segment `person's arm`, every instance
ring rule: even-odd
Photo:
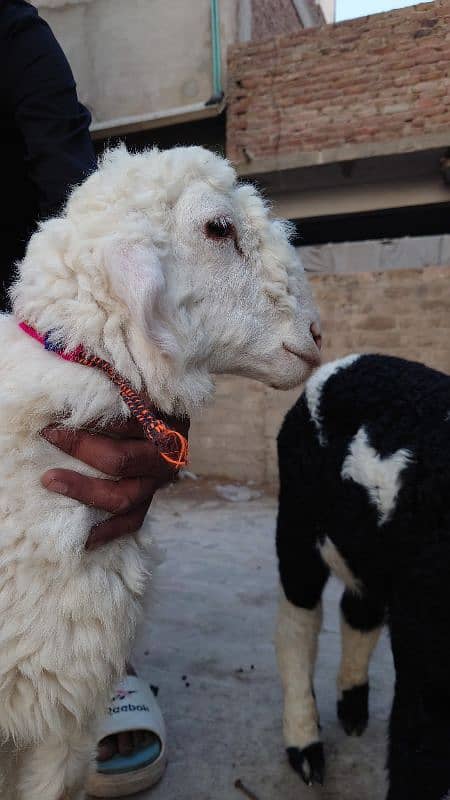
[[[9,98],[9,105],[13,112],[15,124],[23,139],[27,165],[27,173],[37,192],[40,219],[58,212],[66,200],[70,187],[80,182],[96,168],[96,159],[89,133],[90,115],[87,109],[79,103],[76,91],[76,86],[68,61],[49,27],[32,6],[14,3],[2,13],[2,60],[7,68],[3,78]]]

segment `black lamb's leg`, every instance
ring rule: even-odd
[[[278,663],[284,690],[284,736],[288,758],[292,767],[308,785],[323,782],[325,767],[323,747],[320,739],[318,717],[313,686],[313,680],[321,618],[321,597],[329,572],[317,548],[317,495],[323,491],[320,475],[321,453],[316,431],[303,398],[287,416],[278,439],[280,478],[280,497],[277,530],[277,551],[281,584],[276,641]]]
[[[337,709],[340,722],[348,735],[360,736],[367,727],[369,716],[369,681],[368,674],[370,659],[379,638],[385,614],[384,601],[374,593],[362,592],[358,594],[345,590],[341,602],[341,626],[342,652],[340,668],[338,676],[338,700]]]
[[[299,530],[298,519],[288,514],[285,505],[281,503],[279,516],[277,540],[281,586],[280,591],[276,640],[277,658],[284,691],[284,736],[289,762],[307,784],[323,783],[325,768],[323,746],[320,740],[318,717],[313,687],[314,670],[322,615],[321,606],[321,595],[328,576],[328,571],[312,541]],[[295,546],[289,546],[290,534],[294,532],[295,525]]]

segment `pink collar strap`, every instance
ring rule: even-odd
[[[48,333],[44,335],[41,334],[25,322],[20,322],[19,327],[28,335],[37,341],[47,350],[55,353],[60,357],[65,360],[73,362],[78,362],[80,356],[84,355],[84,348],[80,345],[72,352],[67,352],[62,348],[58,347],[50,341],[50,334]]]
[[[157,446],[161,457],[172,466],[178,469],[186,465],[188,458],[188,443],[186,438],[176,430],[172,429],[162,420],[155,416],[149,403],[144,400],[133,388],[129,382],[119,374],[109,362],[96,356],[87,356],[81,344],[74,351],[68,352],[51,341],[51,333],[41,334],[34,328],[25,322],[20,322],[19,326],[23,332],[41,344],[45,349],[54,353],[64,360],[100,369],[118,388],[121,396],[132,414],[142,427],[147,438]]]

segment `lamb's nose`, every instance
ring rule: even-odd
[[[322,337],[319,324],[315,322],[311,324],[310,331],[314,341],[318,349],[320,350],[322,345]]]

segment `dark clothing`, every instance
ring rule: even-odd
[[[14,263],[23,256],[28,239],[38,220],[56,213],[63,205],[70,187],[79,182],[96,167],[96,160],[89,134],[90,113],[78,102],[75,83],[69,64],[47,23],[39,17],[37,10],[25,0],[0,0],[0,151],[2,155],[1,185],[3,200],[0,216],[0,309],[6,306],[6,289],[12,280]]]

